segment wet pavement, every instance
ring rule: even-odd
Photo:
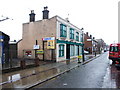
[[[108,58],[108,53],[104,53],[104,54],[90,62],[84,65],[81,65],[81,66],[70,71],[64,74],[49,81],[36,86],[34,88],[63,88],[105,88],[109,89],[114,88],[120,88],[120,70],[118,70],[116,69],[114,64],[110,65],[110,60]]]
[[[49,81],[39,85],[33,88],[102,88],[104,80],[105,74],[106,76],[107,69],[109,66],[109,60],[107,58],[108,53],[105,53],[103,54],[99,57],[86,64],[80,66],[66,73],[61,75],[61,76],[54,78],[54,80]]]
[[[6,73],[2,75],[2,83],[0,83],[0,87],[1,86],[4,88],[28,88],[34,85],[35,84],[46,81],[47,80],[62,73],[66,72],[66,70],[68,70],[77,66],[75,65],[78,65],[78,60],[73,59],[73,61],[72,59],[69,65],[66,65],[66,62],[52,63],[44,65],[37,67],[26,69],[22,70],[9,73]]]

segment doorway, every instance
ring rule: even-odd
[[[70,59],[70,44],[66,44],[66,59]]]

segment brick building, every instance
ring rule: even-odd
[[[91,54],[95,54],[93,53],[98,52],[98,48],[97,47],[98,43],[96,39],[95,41],[95,37],[92,37],[92,35],[89,35],[87,31],[85,34],[84,32],[84,50],[88,51],[90,55]]]
[[[91,36],[88,35],[88,32],[84,33],[84,50],[88,51],[91,55],[92,53],[92,43]]]

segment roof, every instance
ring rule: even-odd
[[[77,29],[81,29],[79,28],[66,20],[67,19],[64,19],[57,15],[56,15],[52,17],[45,20],[49,20],[55,18],[59,18],[73,26],[77,28]],[[36,21],[33,22],[32,23],[36,22],[40,22],[44,20],[44,19]],[[28,22],[26,23],[22,23],[24,24],[28,24],[32,22]]]
[[[110,46],[120,46],[120,43],[112,43],[114,44],[110,44]]]

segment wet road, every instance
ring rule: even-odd
[[[120,71],[116,70],[117,69],[113,66],[115,65],[110,65],[110,60],[108,58],[108,52],[105,53],[101,55],[101,56],[86,64],[76,68],[60,76],[49,81],[39,85],[33,88],[116,88],[116,87],[118,88],[120,84],[119,82],[120,82],[119,78],[120,74]]]

